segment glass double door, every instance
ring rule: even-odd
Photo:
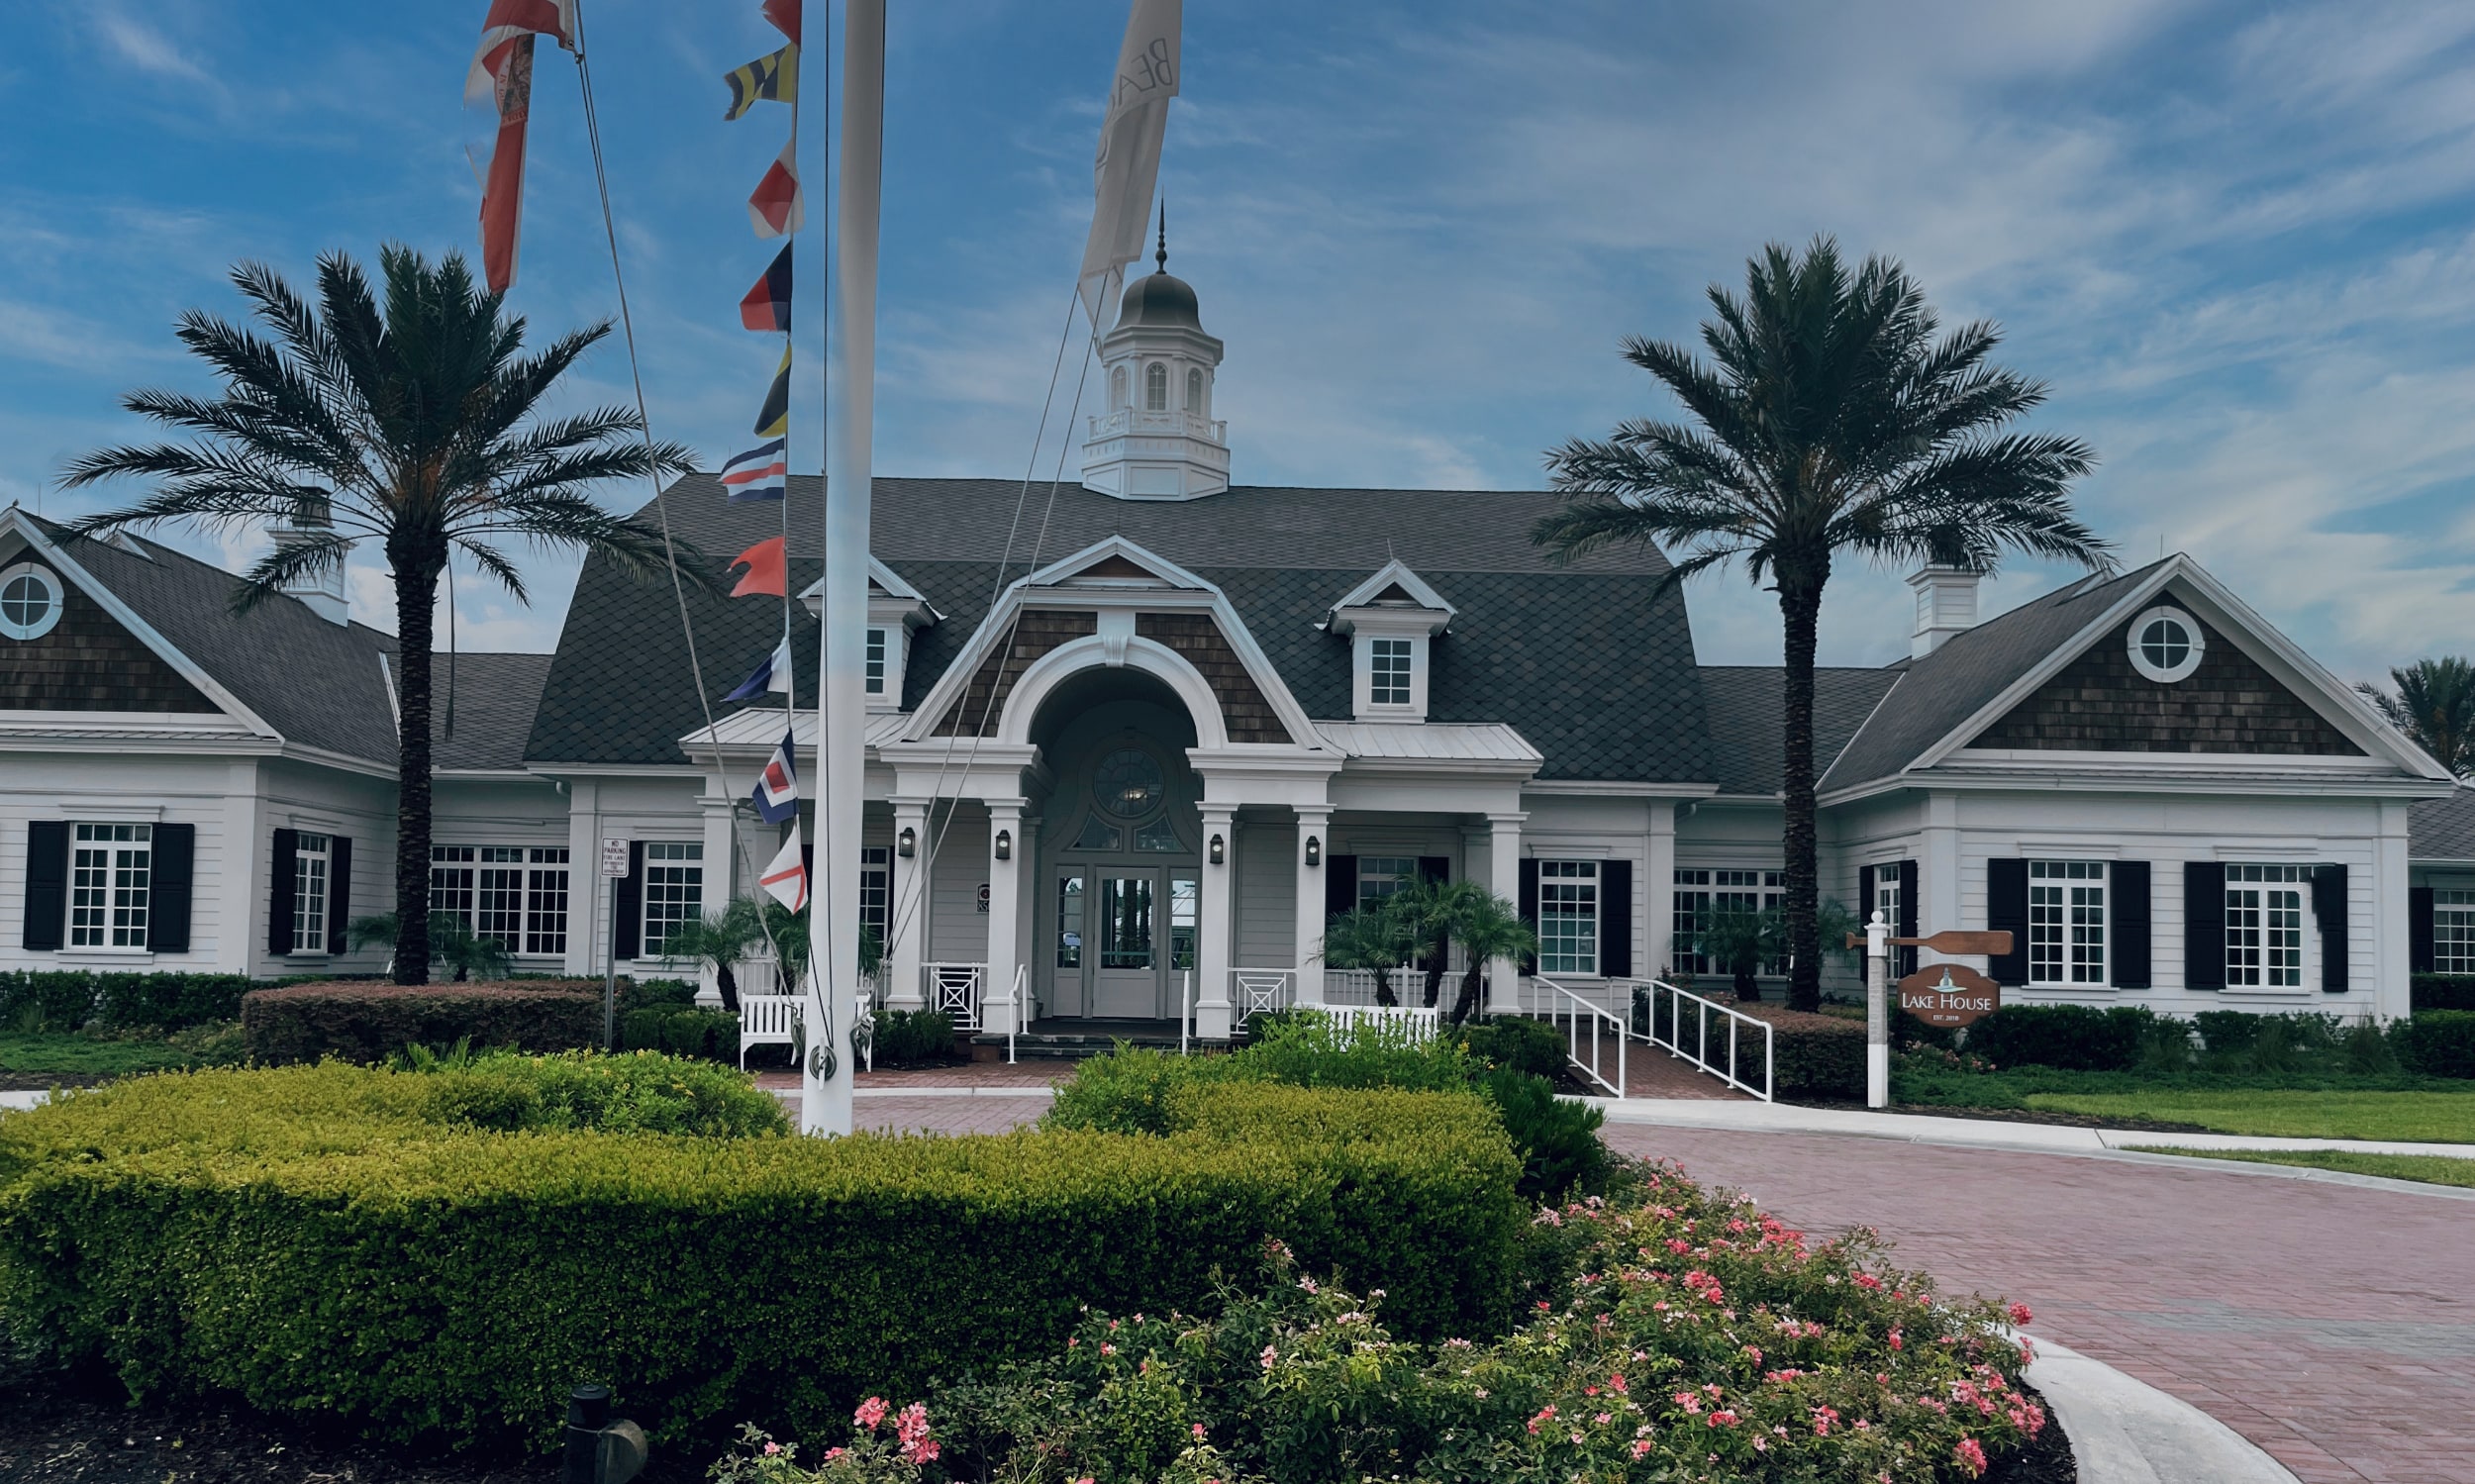
[[[1134,867],[1103,865],[1059,867],[1054,876],[1053,1003],[1060,1013],[1098,1019],[1164,1019],[1178,1015],[1184,975],[1195,968],[1199,922],[1199,881],[1192,872],[1156,866]]]

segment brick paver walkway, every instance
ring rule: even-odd
[[[2088,1158],[1918,1145],[1856,1138],[1610,1126],[1608,1142],[1630,1152],[1673,1158],[1699,1180],[1744,1189],[1785,1219],[1818,1233],[1870,1225],[1897,1242],[1896,1261],[1931,1270],[1950,1290],[1974,1289],[2030,1304],[2037,1331],[2194,1404],[2234,1428],[2311,1484],[2475,1484],[2475,1208],[2465,1202],[2325,1184]]]

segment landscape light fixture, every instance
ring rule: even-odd
[[[907,826],[900,831],[897,841],[897,853],[903,858],[912,858],[916,853],[917,837],[914,829]]]
[[[1012,839],[1010,830],[1000,829],[997,834],[994,842],[994,858],[999,861],[1006,861],[1011,859]]]
[[[1226,850],[1224,838],[1216,833],[1211,839],[1209,844],[1209,860],[1212,865],[1219,866],[1225,864]]]
[[[1322,857],[1322,842],[1319,836],[1309,835],[1305,841],[1304,856],[1305,864],[1310,868],[1320,867]]]

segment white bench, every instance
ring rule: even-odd
[[[768,1044],[797,1045],[802,1022],[802,995],[742,995],[740,1002],[740,1065],[744,1071],[745,1053],[751,1047]]]

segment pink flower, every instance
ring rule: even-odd
[[[827,1450],[823,1456],[825,1461],[830,1462],[838,1459],[847,1454],[847,1449],[841,1447],[835,1447]]]
[[[1891,1348],[1895,1350],[1904,1350],[1904,1336],[1901,1329],[1895,1328],[1889,1333],[1888,1341]]]
[[[1191,1426],[1191,1435],[1198,1439],[1202,1439],[1206,1435],[1206,1429],[1203,1424],[1198,1423]]]
[[[770,1456],[781,1454],[782,1449],[778,1442],[767,1440],[762,1450],[765,1455]]]
[[[2008,1315],[2015,1326],[2027,1326],[2032,1322],[2032,1314],[2029,1306],[2015,1302],[2009,1306]]]
[[[1673,1398],[1676,1404],[1689,1414],[1699,1414],[1702,1409],[1700,1396],[1687,1390],[1674,1393]]]
[[[1705,1426],[1715,1428],[1724,1426],[1734,1427],[1741,1421],[1739,1415],[1729,1409],[1722,1409],[1709,1415]]]
[[[888,1404],[880,1397],[870,1397],[855,1410],[853,1416],[854,1423],[865,1429],[873,1431],[882,1421],[888,1410]]]
[[[1860,1272],[1854,1274],[1852,1279],[1857,1285],[1870,1291],[1880,1291],[1884,1286],[1878,1278],[1866,1273]]]
[[[1972,1437],[1963,1437],[1954,1448],[1955,1461],[1973,1478],[1982,1475],[1987,1466],[1987,1458],[1980,1444]]]
[[[1625,1377],[1620,1373],[1615,1373],[1610,1375],[1607,1383],[1608,1387],[1619,1394],[1628,1394],[1629,1388]]]
[[[1273,1368],[1276,1360],[1276,1353],[1274,1345],[1266,1344],[1259,1357],[1260,1367],[1268,1371]]]
[[[1643,1438],[1634,1440],[1631,1446],[1632,1456],[1637,1460],[1643,1457],[1651,1450],[1652,1444],[1649,1439]]]
[[[1613,1421],[1612,1415],[1605,1412],[1595,1414],[1593,1420],[1595,1426],[1606,1426]]]
[[[915,1402],[904,1409],[897,1418],[897,1431],[904,1458],[915,1465],[934,1460],[940,1455],[940,1445],[928,1435],[930,1431],[924,1404]]]
[[[1538,1434],[1541,1423],[1553,1419],[1557,1414],[1556,1407],[1549,1405],[1540,1410],[1528,1424],[1528,1431],[1533,1435]]]

